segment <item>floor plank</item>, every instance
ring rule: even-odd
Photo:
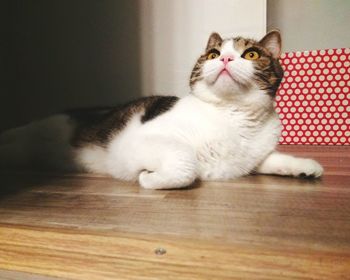
[[[35,275],[65,279],[350,279],[350,147],[280,146],[280,151],[289,151],[296,155],[316,158],[324,165],[326,173],[321,180],[310,180],[269,176],[250,176],[227,182],[198,182],[190,188],[184,190],[162,191],[145,190],[133,184],[118,181],[100,176],[81,174],[44,174],[29,172],[1,172],[0,221],[0,279],[36,279]],[[156,255],[155,250],[160,247],[166,250],[165,255]]]
[[[52,277],[35,274],[22,272],[15,271],[3,270],[0,269],[0,279],[3,280],[47,280],[55,280],[64,279],[62,278]]]

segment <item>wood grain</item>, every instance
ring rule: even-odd
[[[228,182],[198,182],[189,189],[170,191],[156,191],[140,189],[137,185],[98,176],[75,174],[43,174],[28,172],[2,172],[0,204],[0,279],[110,279],[350,279],[350,147],[282,146],[278,149],[302,156],[317,158],[324,166],[327,174],[320,180],[310,180],[269,176],[251,176]],[[157,248],[167,249],[164,255],[154,254]]]
[[[279,250],[256,246],[250,247],[219,242],[186,239],[177,237],[127,234],[110,235],[91,231],[87,234],[83,231],[61,230],[50,230],[42,228],[30,229],[26,228],[2,226],[0,230],[1,242],[0,249],[1,255],[0,260],[4,269],[15,269],[26,271],[77,279],[107,278],[116,279],[178,279],[279,279],[283,276],[298,278],[303,277],[312,269],[315,279],[333,279],[334,275],[341,275],[346,276],[349,271],[349,254],[310,250],[288,249]],[[155,255],[154,250],[159,247],[165,248],[167,253],[161,256]]]

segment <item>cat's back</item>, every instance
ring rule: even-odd
[[[124,105],[117,106],[113,108],[100,108],[96,110],[90,110],[92,109],[70,111],[69,114],[75,125],[75,132],[72,139],[72,145],[78,147],[86,145],[98,145],[106,148],[112,140],[120,135],[123,131],[127,129],[135,118],[141,125],[156,118],[160,115],[171,109],[175,105],[178,100],[178,97],[172,96],[151,96],[138,99],[130,102]]]

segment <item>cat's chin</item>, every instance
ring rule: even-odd
[[[216,103],[220,103],[223,101],[228,102],[226,101],[231,101],[235,100],[238,96],[243,94],[241,86],[233,81],[233,80],[225,77],[224,79],[220,79],[214,84],[208,84],[204,81],[197,82],[192,91],[192,93],[201,99],[207,102]]]
[[[220,98],[223,99],[233,99],[238,95],[243,93],[245,89],[243,85],[239,83],[228,73],[224,73],[219,76],[215,83],[210,86],[212,92]]]

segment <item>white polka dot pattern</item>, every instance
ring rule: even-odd
[[[276,100],[276,110],[280,117],[283,127],[280,144],[303,144],[326,145],[350,145],[350,77],[350,48],[343,48],[341,49],[333,49],[313,51],[297,52],[293,52],[282,54],[280,61],[285,72],[281,85],[277,93]]]

